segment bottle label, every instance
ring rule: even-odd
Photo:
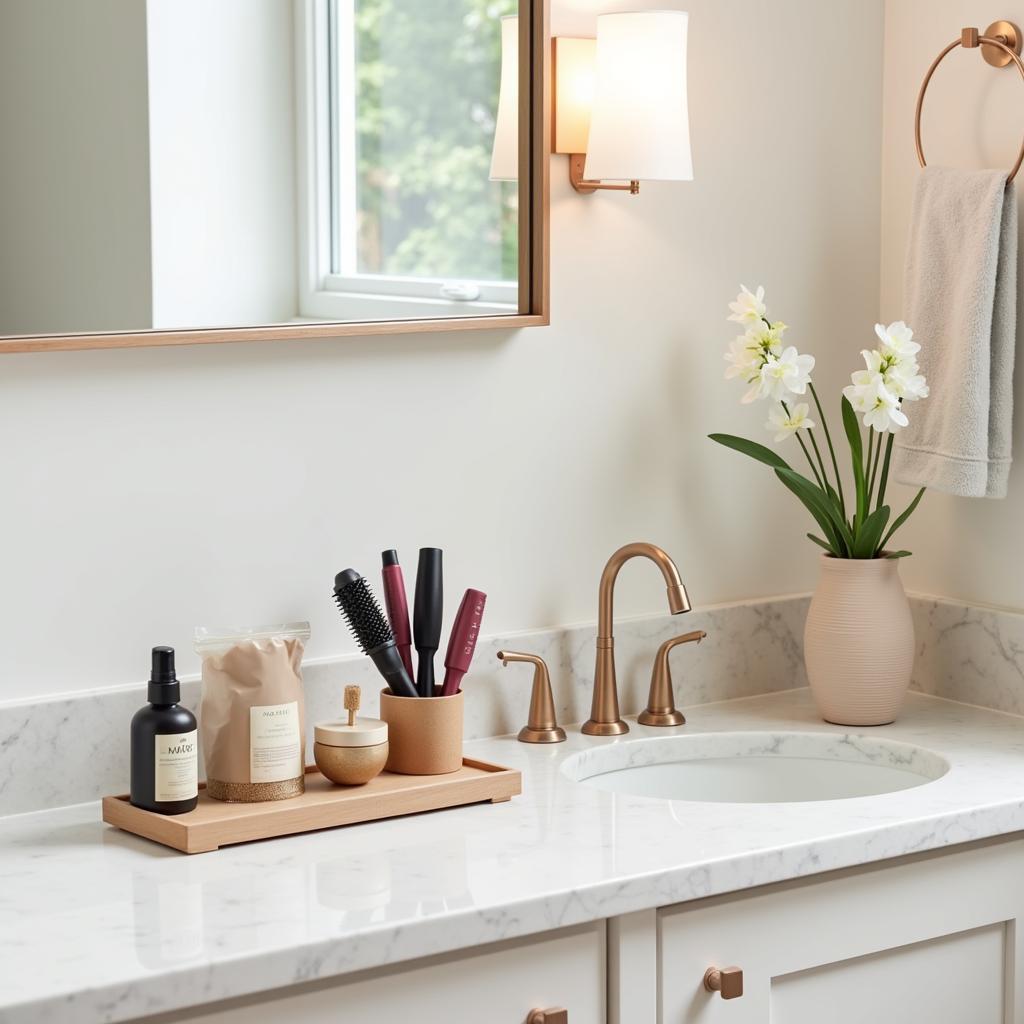
[[[198,791],[197,730],[186,733],[158,735],[154,737],[155,770],[154,775],[154,798],[156,802],[172,802],[196,798]]]
[[[250,783],[269,783],[295,779],[303,774],[298,701],[278,705],[254,706],[250,708]]]

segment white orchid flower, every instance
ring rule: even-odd
[[[909,420],[900,408],[900,399],[887,388],[882,373],[867,370],[855,372],[852,376],[853,383],[842,391],[856,412],[863,414],[864,425],[881,433],[890,431],[894,433],[908,424]]]
[[[869,370],[855,371],[851,376],[852,384],[845,387],[842,392],[857,413],[864,413],[873,407],[877,400],[879,389],[884,389],[884,381],[880,372]]]
[[[870,382],[875,376],[880,376],[887,391],[898,399],[913,401],[928,397],[929,391],[926,380],[919,372],[917,361],[910,355],[903,356],[889,352],[884,352],[877,350],[863,350],[862,354],[868,371],[859,371],[853,375],[854,384]]]
[[[882,344],[882,355],[891,355],[904,358],[914,356],[921,348],[920,344],[913,341],[913,331],[902,321],[896,321],[887,326],[880,324],[875,324],[875,332]]]
[[[909,421],[906,415],[901,410],[898,400],[885,389],[881,388],[874,407],[864,415],[865,426],[873,429],[880,433],[890,432],[894,433],[908,425]]]
[[[774,408],[770,411],[766,427],[770,432],[774,432],[774,440],[777,444],[802,429],[811,429],[816,425],[808,418],[809,407],[806,403],[801,403],[792,408],[788,415],[781,405]]]
[[[930,392],[925,377],[917,372],[917,364],[913,363],[910,367],[902,367],[898,365],[891,367],[884,377],[886,388],[898,398],[904,401],[914,401],[928,397]]]
[[[780,321],[769,323],[762,319],[750,325],[746,332],[746,336],[750,343],[756,345],[766,354],[770,353],[776,355],[780,354],[783,350],[782,337],[787,328],[786,324]]]
[[[765,290],[762,286],[758,287],[756,293],[752,293],[743,284],[735,302],[728,304],[732,312],[727,320],[744,324],[751,324],[759,321],[765,316],[766,308],[764,301]]]
[[[763,320],[749,327],[743,336],[738,337],[734,340],[724,358],[730,364],[725,375],[727,379],[741,377],[747,381],[752,381],[758,376],[768,357],[780,355],[783,349],[781,338],[787,326],[781,322],[767,324]]]
[[[748,404],[760,398],[770,398],[776,401],[784,400],[788,394],[804,394],[811,379],[810,375],[816,361],[813,356],[799,354],[794,346],[789,346],[778,357],[769,354],[750,390],[744,396],[742,400],[744,404]]]
[[[746,336],[740,336],[734,340],[724,358],[730,365],[726,368],[725,377],[729,379],[740,377],[747,381],[752,380],[759,372],[764,360],[764,356],[760,345]]]

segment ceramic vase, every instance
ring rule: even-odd
[[[899,574],[899,558],[843,559],[822,555],[819,583],[812,599],[805,628],[804,647],[806,669],[813,697],[825,721],[852,726],[882,725],[894,721],[902,707],[911,679],[915,649],[914,628],[909,604]]]

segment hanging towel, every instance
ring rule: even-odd
[[[905,278],[905,318],[922,346],[918,358],[930,388],[930,398],[908,409],[910,424],[896,435],[893,469],[898,481],[968,497],[1005,497],[1011,461],[1012,410],[1017,298],[1017,205],[1014,187],[1004,171],[968,171],[927,167],[919,175],[914,199]]]

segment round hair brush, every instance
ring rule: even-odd
[[[356,570],[349,568],[335,575],[334,598],[360,648],[372,660],[395,696],[416,697],[418,693],[401,659],[390,625],[367,582]]]

